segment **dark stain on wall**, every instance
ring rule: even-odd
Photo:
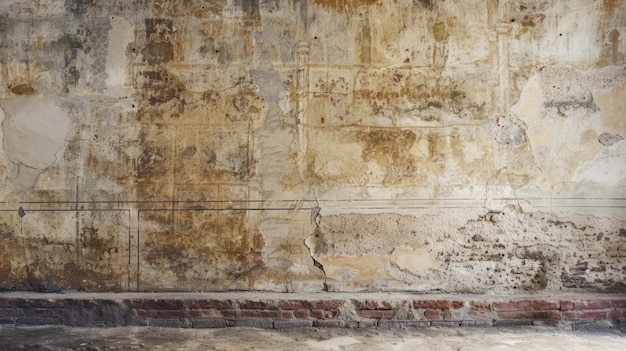
[[[150,65],[155,65],[172,61],[174,58],[174,46],[172,42],[174,34],[173,31],[173,22],[168,19],[152,18],[145,20],[146,34],[148,41],[141,51],[145,61]]]
[[[409,130],[393,131],[381,129],[359,133],[358,138],[364,145],[361,157],[366,162],[372,160],[379,164],[380,167],[386,169],[386,173],[384,183],[389,184],[393,184],[401,182],[402,178],[413,174],[416,170],[416,166],[414,158],[410,154],[410,148],[415,142],[417,138],[415,133]]]
[[[363,7],[367,7],[379,4],[379,0],[311,0],[312,4],[319,6],[326,9],[341,13],[347,11],[353,13],[358,9]]]

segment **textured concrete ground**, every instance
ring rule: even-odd
[[[299,350],[329,351],[334,350],[412,350],[464,351],[479,350],[536,350],[571,351],[626,350],[626,332],[615,330],[580,331],[574,332],[561,329],[540,327],[507,329],[503,328],[433,328],[412,330],[346,329],[330,329],[308,328],[281,331],[244,328],[206,329],[184,329],[139,327],[107,328],[31,327],[0,326],[0,350],[70,350],[93,351],[119,350]]]

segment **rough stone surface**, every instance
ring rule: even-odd
[[[626,292],[626,40],[626,1],[354,0],[173,1],[169,0],[3,0],[0,7],[0,289],[48,291],[256,291],[295,292],[330,291],[412,291],[445,293]],[[213,322],[202,318],[225,318],[225,323],[244,323],[242,318],[316,317],[333,321],[358,314],[343,306],[325,307],[202,308],[206,316],[187,315],[184,327]],[[492,317],[499,312],[480,306],[464,309],[401,305],[388,308],[398,319],[431,318],[444,323],[469,320],[464,313]],[[364,319],[348,325],[366,328],[370,318],[387,318],[390,312],[360,312]],[[92,314],[63,316],[71,323],[91,323]],[[15,316],[34,323],[52,316]],[[130,314],[124,322],[143,323]]]

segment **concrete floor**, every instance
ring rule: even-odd
[[[70,350],[93,351],[116,350],[267,350],[329,351],[334,350],[358,351],[385,350],[428,350],[447,351],[496,350],[500,351],[513,350],[569,351],[626,350],[626,333],[618,330],[578,331],[574,332],[562,329],[543,327],[521,328],[454,328],[440,329],[436,328],[405,330],[382,330],[320,329],[308,328],[283,331],[242,328],[210,329],[171,329],[140,327],[108,328],[75,328],[54,326],[30,327],[0,326],[0,350]]]

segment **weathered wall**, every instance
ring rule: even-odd
[[[82,289],[90,291],[241,290],[307,291],[406,290],[457,292],[512,292],[528,290],[626,290],[626,49],[626,2],[615,0],[296,0],[4,0],[0,5],[0,207],[0,289]]]

